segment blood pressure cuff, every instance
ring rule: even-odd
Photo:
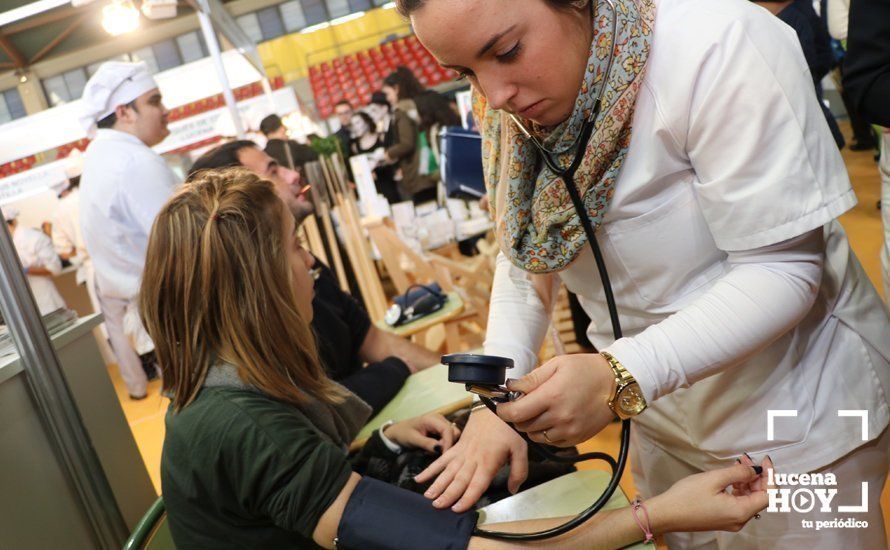
[[[393,550],[422,548],[432,550],[462,550],[467,548],[478,518],[476,511],[471,511],[460,514],[447,510],[438,510],[423,496],[388,484],[372,478],[363,477],[354,490],[347,504],[339,525],[337,539],[337,548],[351,550]]]

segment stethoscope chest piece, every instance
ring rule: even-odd
[[[502,386],[506,379],[506,369],[513,368],[514,364],[512,359],[502,357],[476,354],[463,354],[459,353],[442,356],[441,362],[448,366],[448,381],[469,385],[490,386]]]

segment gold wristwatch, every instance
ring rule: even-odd
[[[620,362],[607,352],[599,352],[608,362],[615,378],[615,388],[608,402],[608,406],[620,419],[624,420],[640,414],[647,408],[647,403],[638,383],[634,378],[623,366]]]

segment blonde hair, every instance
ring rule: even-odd
[[[172,197],[159,213],[151,232],[139,301],[143,322],[155,345],[156,356],[163,373],[163,389],[172,393],[174,411],[191,404],[201,390],[209,368],[218,360],[222,349],[228,354],[225,359],[235,364],[242,380],[272,397],[298,406],[306,401],[306,393],[329,404],[343,401],[343,391],[329,380],[319,362],[314,335],[308,321],[298,310],[284,238],[284,216],[290,214],[275,192],[273,184],[240,167],[200,172]]]

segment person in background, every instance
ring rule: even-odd
[[[145,279],[140,292],[140,311],[157,348],[165,392],[170,396],[161,466],[161,484],[173,542],[180,548],[444,548],[480,550],[515,546],[471,536],[478,518],[476,512],[435,511],[421,496],[371,478],[367,471],[375,458],[391,462],[404,448],[446,452],[460,435],[440,414],[383,424],[353,463],[347,457],[347,449],[371,414],[370,408],[349,391],[328,378],[321,366],[309,322],[314,318],[311,258],[297,241],[295,220],[269,183],[246,170],[203,171],[185,185],[160,212],[149,242]],[[741,463],[686,478],[644,504],[649,536],[672,530],[724,529],[738,531],[768,503],[766,479],[772,464],[767,459],[760,465]],[[546,540],[546,548],[620,548],[645,537],[630,506],[602,512],[567,535]],[[528,531],[549,528],[564,522],[565,518],[487,526],[494,530]]]
[[[846,111],[849,117],[853,134],[853,142],[848,146],[851,151],[860,151],[873,150],[876,146],[874,134],[868,121],[861,116],[849,96],[842,82],[843,66],[846,56],[850,0],[826,0],[824,18],[827,22],[828,31],[832,38],[838,42],[840,50],[838,66],[832,73],[833,80],[838,88]]]
[[[132,399],[146,398],[148,374],[156,374],[149,358],[153,346],[139,319],[136,299],[142,274],[149,232],[158,212],[180,182],[162,158],[151,149],[169,135],[167,116],[160,91],[146,63],[104,62],[87,83],[82,96],[83,111],[81,119],[89,137],[95,137],[86,150],[80,189],[80,223],[84,243],[95,268],[97,292],[109,337],[123,380]]]
[[[372,93],[371,99],[365,110],[375,122],[375,129],[380,137],[384,151],[393,145],[394,133],[391,129],[392,119],[392,108],[385,94],[381,89]],[[378,176],[392,181],[395,190],[386,195],[389,202],[393,204],[402,200],[395,183],[397,169],[395,165],[386,163],[384,158],[384,162],[380,162],[377,167]]]
[[[845,140],[833,115],[825,105],[823,97],[822,80],[836,64],[830,45],[830,38],[826,26],[815,11],[812,0],[754,0],[754,3],[761,6],[787,24],[796,32],[810,71],[819,103],[838,148],[843,148]]]
[[[301,144],[289,138],[286,128],[278,115],[273,114],[264,118],[259,125],[259,129],[268,140],[264,149],[267,154],[273,158],[282,166],[295,170],[300,170],[308,162],[318,160],[318,154],[308,145]]]
[[[358,111],[352,115],[350,123],[351,142],[350,147],[351,154],[368,154],[382,147],[382,137],[376,131],[376,124],[372,117],[365,111]]]
[[[449,126],[461,126],[460,116],[452,107],[451,101],[446,97],[433,90],[426,90],[414,98],[419,117],[419,131],[424,132],[435,159],[439,159],[440,149],[440,136],[442,131]]]
[[[384,136],[376,132],[376,125],[372,117],[364,111],[357,111],[352,118],[350,126],[352,136],[351,155],[368,154],[371,160],[375,184],[377,191],[384,196],[390,204],[401,201],[394,179],[394,170],[392,166],[381,162],[384,148]]]
[[[391,121],[391,107],[385,93],[381,91],[376,91],[372,93],[370,102],[364,109],[371,117],[374,121],[375,125],[375,131],[379,134],[385,137],[387,135]],[[391,144],[384,142],[386,146]]]
[[[80,237],[79,218],[77,214],[78,204],[78,189],[83,168],[83,159],[79,150],[74,149],[65,161],[65,178],[49,188],[57,195],[58,203],[51,219],[52,232],[51,237],[55,248],[63,263],[70,265],[75,256],[86,253],[85,248],[78,248],[78,243],[83,246]]]
[[[326,265],[313,256],[311,266],[316,275],[312,326],[318,338],[320,358],[329,376],[362,398],[376,413],[397,394],[410,374],[440,363],[438,355],[406,339],[380,329],[373,324],[363,306],[350,295],[340,289],[336,276]],[[219,146],[207,152],[196,160],[189,173],[188,180],[192,180],[207,170],[242,166],[273,183],[280,198],[285,201],[298,227],[313,211],[313,206],[300,191],[299,174],[281,166],[250,141],[236,141]]]
[[[885,301],[890,304],[890,132],[890,64],[890,3],[886,0],[856,0],[850,7],[848,39],[848,53],[843,72],[843,82],[855,108],[870,122],[884,127],[882,134],[880,159],[881,179],[881,205],[884,240],[881,252]]]
[[[66,263],[77,268],[75,279],[78,285],[85,285],[94,312],[99,313],[102,309],[96,289],[96,271],[83,239],[83,233],[80,228],[80,177],[83,172],[83,155],[79,149],[74,149],[68,156],[65,168],[66,180],[56,185],[53,189],[57,194],[59,202],[53,215],[53,230],[52,241],[57,253],[62,260],[62,268],[66,267]],[[103,322],[99,327],[99,332],[102,336],[102,345],[105,346],[108,340],[108,333]]]
[[[872,123],[890,128],[890,47],[890,4],[885,0],[855,0],[850,7],[848,34],[848,57],[844,69],[844,84],[860,113]]]
[[[54,247],[64,266],[66,261],[77,268],[76,281],[78,285],[85,285],[94,312],[102,312],[95,286],[95,271],[84,242],[80,224],[79,207],[80,199],[79,188],[84,162],[82,153],[75,148],[67,158],[65,171],[67,179],[53,187],[59,200],[52,217],[52,239]],[[104,323],[99,327],[103,336],[107,341],[108,335]]]
[[[4,208],[4,215],[7,223],[7,227],[11,235],[35,299],[36,304],[41,315],[45,315],[66,306],[51,277],[59,274],[62,269],[60,259],[53,248],[51,239],[41,231],[33,228],[19,225],[17,219],[20,212],[13,207]]]
[[[354,109],[352,105],[348,100],[342,99],[336,103],[334,110],[340,126],[335,134],[340,141],[343,154],[344,160],[350,156],[350,149],[351,139],[350,124]]]
[[[79,195],[78,190],[83,163],[79,151],[75,149],[76,154],[72,153],[66,160],[65,174],[66,178],[49,188],[57,195],[58,203],[53,213],[51,222],[52,232],[51,237],[55,249],[62,261],[63,268],[75,264],[78,268],[77,284],[82,284],[86,281],[81,270],[83,260],[87,255],[81,235],[78,212],[79,204]],[[95,311],[99,311],[98,303],[94,302]],[[93,295],[91,291],[91,301]]]
[[[393,110],[393,121],[389,128],[391,145],[385,150],[385,161],[396,166],[398,171],[396,176],[397,186],[403,200],[412,200],[416,204],[436,199],[437,191],[437,182],[427,174],[423,174],[421,168],[421,151],[419,146],[420,119],[414,99],[425,90],[410,70],[405,67],[399,67],[384,79],[382,89]]]

